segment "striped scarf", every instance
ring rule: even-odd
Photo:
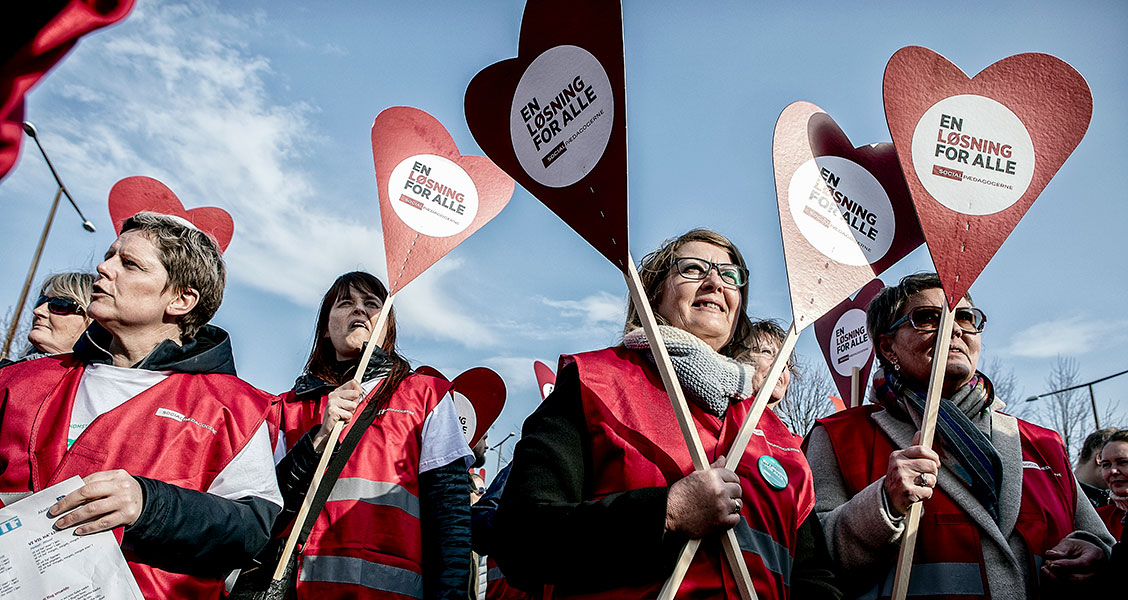
[[[1002,475],[1001,461],[989,438],[970,420],[987,410],[992,395],[989,379],[977,372],[970,382],[949,398],[942,398],[937,423],[938,432],[947,454],[956,458],[955,464],[944,463],[964,482],[997,524],[999,520],[999,499]],[[917,420],[924,414],[925,396],[905,384],[895,371],[885,374],[884,380],[876,379],[875,385],[878,401],[895,416],[908,420],[907,412],[912,411]]]

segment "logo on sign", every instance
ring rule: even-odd
[[[916,125],[912,140],[912,161],[918,177],[929,194],[947,208],[967,215],[987,215],[1009,208],[1025,194],[1033,176],[1035,160],[1033,145],[1028,130],[1013,112],[996,100],[976,95],[958,95],[941,100],[927,110]]]
[[[866,314],[862,309],[852,308],[841,315],[835,324],[830,341],[830,350],[831,362],[836,373],[845,377],[851,376],[853,367],[863,369],[872,352],[872,343],[866,327]]]
[[[895,232],[895,221],[891,202],[880,183],[866,169],[847,159],[835,156],[823,156],[808,161],[799,167],[793,175],[788,187],[788,200],[790,213],[800,232],[818,251],[842,264],[860,266],[876,262],[889,251]]]
[[[534,60],[519,80],[510,108],[510,135],[514,150],[519,162],[528,175],[540,184],[555,188],[565,187],[579,181],[598,163],[610,139],[614,117],[614,100],[609,79],[603,67],[591,53],[577,46],[563,45],[548,49]]]
[[[19,517],[12,517],[1,522],[0,523],[0,535],[8,533],[22,526],[22,524]]]
[[[403,160],[393,169],[388,182],[388,195],[395,213],[407,226],[419,233],[433,237],[447,237],[464,231],[474,221],[479,205],[477,189],[469,175],[453,161],[436,155],[423,154],[409,157]]]

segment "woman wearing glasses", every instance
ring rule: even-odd
[[[759,598],[836,598],[822,536],[812,512],[814,501],[810,471],[794,437],[771,411],[766,411],[736,472],[724,468],[725,455],[751,406],[757,359],[751,355],[752,329],[747,314],[747,268],[738,250],[723,236],[700,228],[669,241],[641,261],[640,276],[688,401],[694,422],[713,469],[696,473],[634,307],[629,305],[622,345],[561,358],[555,390],[525,423],[496,519],[499,534],[495,556],[510,582],[529,591],[553,584],[553,597],[653,598],[672,571],[680,549],[690,539],[704,539],[681,587],[682,597],[739,597],[717,535],[734,528]]]
[[[29,347],[19,359],[25,360],[69,352],[92,321],[85,311],[89,305],[94,274],[67,271],[50,276],[43,283],[33,313],[32,327],[28,334]],[[12,361],[4,361],[3,367]]]
[[[958,303],[942,387],[935,450],[916,444],[932,361],[932,353],[945,296],[937,275],[911,274],[879,294],[868,307],[867,324],[881,367],[874,381],[873,404],[845,411],[820,421],[810,435],[807,453],[815,477],[816,509],[823,522],[831,554],[849,578],[850,591],[874,598],[889,596],[906,514],[913,503],[924,502],[908,593],[939,598],[1032,598],[1065,580],[1090,576],[1112,541],[1086,497],[1080,492],[1058,434],[999,412],[1004,405],[994,397],[991,382],[977,370],[986,316],[966,296]]]

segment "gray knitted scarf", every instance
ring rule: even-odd
[[[692,334],[673,326],[660,326],[659,328],[676,373],[683,388],[695,402],[717,417],[723,417],[730,403],[746,399],[756,392],[753,386],[754,367],[719,354],[704,341]],[[655,359],[650,349],[650,343],[642,328],[637,328],[626,334],[623,340],[625,347],[634,350],[645,350],[652,363]]]

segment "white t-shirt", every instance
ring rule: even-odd
[[[423,473],[451,463],[463,456],[467,469],[472,462],[473,454],[467,443],[461,427],[453,400],[448,392],[439,402],[431,413],[424,418],[418,472]],[[364,396],[367,396],[383,378],[378,378],[363,383]]]
[[[91,364],[85,369],[79,383],[72,411],[68,436],[68,448],[95,418],[110,411],[167,378],[171,372],[119,367],[101,364]],[[217,476],[206,491],[224,498],[237,499],[252,496],[261,498],[281,506],[282,500],[275,474],[271,453],[269,434],[265,421],[256,431],[248,443]]]

